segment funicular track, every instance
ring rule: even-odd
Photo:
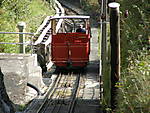
[[[92,74],[89,76],[87,69],[88,70],[90,71],[93,67],[88,66],[86,70],[86,74],[85,75],[85,70],[80,71],[78,70],[74,71],[60,72],[57,73],[57,77],[54,82],[50,85],[44,99],[41,99],[42,100],[39,105],[30,109],[33,109],[26,113],[76,113],[81,113],[79,112],[88,113],[98,113],[92,110],[94,109],[98,109],[99,107],[98,102],[97,100],[99,96],[97,95],[99,90],[98,88],[87,88],[90,87],[85,85],[89,85],[89,83],[97,84],[98,79],[97,74],[97,70]],[[43,58],[42,65],[40,66],[47,65],[50,60],[50,55],[51,35],[51,27],[50,16],[48,16],[43,22],[43,23],[39,28],[37,31],[37,35],[35,35],[34,39],[34,43],[35,53],[39,54],[37,55],[39,56],[43,56],[39,59]],[[55,7],[56,13],[57,16],[64,15],[64,13],[67,15],[78,15],[83,14],[76,11],[64,5],[61,6],[64,6],[60,8],[60,4],[57,2]],[[57,33],[62,24],[61,25],[62,21],[60,18],[57,23],[56,33]],[[69,22],[65,21],[65,24],[70,25],[70,20]],[[81,108],[75,108],[78,106],[83,107],[83,109]],[[86,102],[87,106],[84,106]],[[93,100],[88,100],[90,98]],[[91,80],[94,79],[95,81]],[[39,100],[41,100],[40,99],[36,99]],[[86,101],[83,100],[86,99]],[[36,101],[35,104],[37,104]],[[92,75],[93,77],[90,76]]]
[[[45,98],[43,102],[39,108],[36,112],[37,113],[73,113],[73,111],[75,104],[77,93],[79,89],[78,89],[80,82],[80,77],[82,76],[83,72],[83,70],[79,70],[77,71],[73,71],[59,72],[57,77],[54,83],[49,89]]]
[[[49,86],[47,93],[45,96],[45,97],[41,103],[41,105],[37,107],[35,112],[38,113],[73,113],[73,112],[75,105],[76,98],[78,94],[79,90],[80,83],[80,79],[83,74],[84,70],[79,69],[79,70],[68,71],[64,72],[59,72],[57,73],[57,77],[53,83],[53,84]],[[35,50],[37,51],[42,50],[45,48],[49,47],[49,46],[51,42],[51,25],[50,21],[51,17],[49,15],[43,22],[43,23],[39,28],[37,32],[41,34],[37,36],[39,37],[34,37]],[[56,1],[56,6],[55,8],[57,17],[63,15],[64,11],[67,15],[79,15],[79,13],[78,13],[70,8],[69,8],[64,5],[63,4],[63,9],[59,7],[61,7],[59,3],[57,2]],[[56,31],[57,33],[60,26],[61,28],[61,20],[60,20],[57,22]],[[37,55],[42,55],[45,60],[48,60],[45,58],[45,53],[41,53]],[[66,21],[64,22],[68,25],[69,25]],[[45,45],[44,46],[44,47],[41,46]],[[32,110],[31,111],[32,113]]]

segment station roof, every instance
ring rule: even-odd
[[[86,16],[76,15],[72,15],[70,16],[54,16],[50,18],[53,19],[89,19],[90,17],[91,16]]]

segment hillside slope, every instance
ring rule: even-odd
[[[36,32],[36,30],[42,22],[45,17],[50,15],[54,15],[54,11],[51,4],[42,0],[20,0],[22,1],[14,0],[1,0],[0,3],[0,31],[11,32],[16,32],[18,31],[17,26],[18,22],[23,21],[25,22],[27,26],[26,28],[26,32]],[[14,45],[0,45],[0,52],[11,53],[18,53],[18,46]],[[18,42],[18,35],[8,35],[0,34],[0,42]]]

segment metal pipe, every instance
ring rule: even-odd
[[[34,35],[36,33],[31,33],[19,32],[0,32],[0,34],[25,34],[30,35]]]
[[[14,43],[4,42],[0,42],[0,44],[12,44],[25,45],[32,45],[34,44],[28,43]]]
[[[32,88],[37,91],[38,96],[43,94],[41,92],[36,86],[32,85],[34,84],[28,83],[27,83],[27,87],[28,86]]]

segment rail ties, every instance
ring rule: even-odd
[[[58,74],[57,78],[54,82],[53,86],[50,86],[49,90],[47,94],[43,103],[37,111],[36,113],[72,113],[74,109],[75,105],[76,98],[78,90],[78,89],[80,82],[80,77],[82,74],[82,72],[62,72]]]

